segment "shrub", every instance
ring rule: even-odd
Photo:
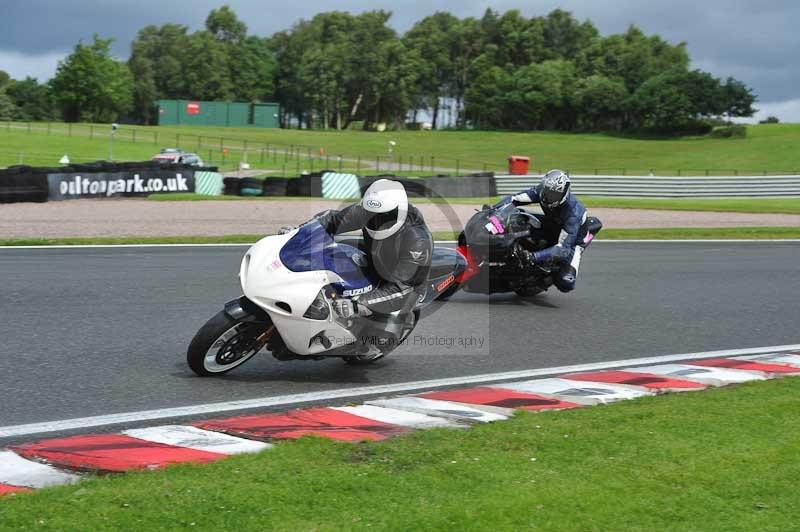
[[[712,131],[710,135],[713,138],[745,138],[747,134],[747,130],[746,126],[742,125],[732,125],[732,126],[717,128]]]

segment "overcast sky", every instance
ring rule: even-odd
[[[407,30],[415,21],[436,11],[449,11],[459,16],[480,16],[489,7],[499,11],[518,9],[528,16],[543,15],[558,7],[571,11],[579,20],[590,19],[603,35],[624,31],[629,24],[635,24],[648,33],[657,33],[671,42],[687,41],[694,68],[706,70],[719,77],[733,76],[749,85],[759,97],[757,119],[774,113],[784,121],[800,121],[800,0],[563,0],[559,1],[541,0],[341,0],[334,2],[295,0],[291,2],[268,0],[0,0],[0,68],[18,79],[29,75],[44,80],[52,76],[58,63],[79,40],[90,41],[93,33],[116,39],[114,50],[119,59],[127,58],[131,41],[139,29],[148,24],[179,23],[198,30],[211,9],[226,3],[246,22],[250,33],[265,36],[289,27],[300,18],[310,18],[317,12],[337,9],[356,12],[372,9],[386,9],[394,13],[390,23],[400,32]]]

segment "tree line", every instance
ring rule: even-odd
[[[46,85],[29,78],[16,82],[0,71],[0,118],[39,120],[59,117],[67,121],[109,121],[120,118],[140,123],[157,123],[156,99],[177,99],[244,101],[275,101],[281,104],[281,124],[309,128],[337,128],[369,127],[382,123],[401,129],[426,117],[437,127],[446,108],[454,128],[585,131],[694,131],[711,119],[752,116],[756,98],[750,88],[734,78],[719,79],[706,72],[691,69],[685,43],[673,44],[631,25],[625,33],[601,36],[591,21],[578,21],[571,13],[558,9],[544,16],[526,17],[514,10],[501,13],[488,9],[481,18],[459,18],[443,11],[421,19],[402,36],[389,26],[390,12],[371,11],[356,15],[337,11],[321,13],[266,38],[247,34],[247,27],[228,6],[210,11],[203,30],[193,32],[179,23],[144,27],[132,43],[130,57],[125,63],[111,57],[111,41],[96,36],[91,44],[79,43]]]

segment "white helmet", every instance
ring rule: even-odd
[[[403,225],[406,219],[408,211],[408,200],[405,189],[401,183],[385,179],[380,179],[371,184],[364,194],[361,204],[366,211],[373,214],[366,223],[365,229],[374,240],[383,240],[397,233]]]

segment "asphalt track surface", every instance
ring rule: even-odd
[[[197,378],[184,363],[185,349],[196,330],[228,300],[240,295],[236,273],[244,247],[54,249],[0,249],[0,340],[0,426],[326,390],[679,353],[790,344],[800,342],[800,244],[769,242],[747,243],[597,243],[586,253],[577,291],[567,295],[552,291],[527,301],[510,295],[487,296],[461,293],[424,317],[407,344],[371,367],[349,367],[339,360],[279,362],[263,354],[221,378]]]

